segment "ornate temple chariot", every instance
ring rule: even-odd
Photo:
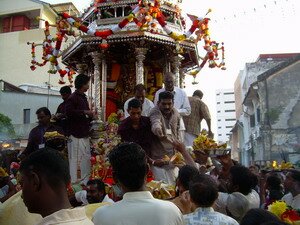
[[[197,50],[197,45],[193,40],[187,39],[178,41],[171,37],[160,25],[155,18],[155,12],[147,15],[143,14],[142,7],[139,8],[140,12],[136,12],[136,17],[122,28],[110,35],[105,39],[99,36],[84,34],[80,36],[62,52],[62,62],[71,67],[76,68],[78,73],[88,74],[91,78],[91,86],[89,96],[96,108],[101,114],[101,118],[104,122],[112,112],[116,112],[128,98],[133,96],[133,89],[136,84],[144,84],[148,91],[148,98],[152,100],[156,91],[162,87],[163,74],[170,71],[174,73],[176,77],[176,86],[183,87],[185,72],[191,68],[199,66],[199,60]],[[153,7],[155,3],[151,1],[123,0],[112,0],[102,1],[100,0],[86,10],[81,19],[87,28],[100,31],[113,30],[120,22],[129,18],[131,13],[137,5],[145,7]],[[168,28],[177,33],[184,33],[185,22],[180,13],[180,0],[160,2],[159,8],[162,13]]]

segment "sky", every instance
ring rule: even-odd
[[[212,128],[214,133],[217,134],[216,117],[216,106],[215,93],[217,89],[225,89],[232,88],[235,80],[240,70],[242,70],[247,62],[253,62],[258,58],[259,54],[270,53],[291,53],[300,52],[300,33],[299,29],[300,13],[300,0],[200,0],[183,0],[181,7],[184,14],[187,13],[203,17],[209,8],[213,11],[207,16],[211,19],[210,24],[210,34],[212,39],[221,42],[225,42],[225,59],[227,70],[211,69],[206,67],[197,76],[198,85],[192,85],[193,78],[189,77],[186,78],[186,93],[191,96],[194,90],[199,89],[203,91],[204,95],[203,101],[207,103],[212,116]],[[81,11],[90,5],[91,1],[77,0],[72,0],[76,7]],[[50,3],[66,2],[64,0],[45,0]],[[204,55],[202,48],[203,44],[199,44],[200,55]]]

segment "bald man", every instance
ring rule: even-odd
[[[154,104],[157,105],[158,99],[159,94],[162,92],[167,91],[171,92],[174,96],[174,108],[176,108],[179,113],[181,117],[180,122],[180,141],[183,142],[184,140],[185,126],[182,117],[187,116],[189,116],[191,112],[191,107],[187,96],[184,90],[180,89],[179,87],[175,87],[175,76],[172,72],[167,72],[164,76],[164,88],[161,89],[157,91],[155,95]]]

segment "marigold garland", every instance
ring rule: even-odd
[[[98,46],[103,49],[107,49],[109,46],[106,40],[109,36],[122,30],[128,23],[133,22],[142,30],[146,30],[153,33],[158,34],[157,22],[170,37],[179,42],[190,38],[194,32],[196,35],[195,43],[204,40],[204,44],[203,48],[206,52],[206,55],[202,59],[201,65],[197,68],[198,74],[208,61],[208,63],[210,68],[220,68],[223,70],[227,69],[225,68],[224,43],[220,48],[218,42],[211,40],[209,29],[209,23],[210,19],[206,17],[212,10],[210,8],[205,15],[204,18],[191,15],[188,15],[193,23],[189,30],[183,34],[179,34],[173,31],[168,25],[160,8],[160,0],[155,0],[153,3],[148,0],[139,0],[138,4],[126,18],[112,28],[110,29],[100,31],[93,28],[86,27],[79,18],[73,17],[66,13],[61,13],[55,25],[51,25],[48,21],[45,21],[45,41],[41,44],[37,44],[28,42],[31,46],[31,51],[32,57],[30,69],[35,70],[37,66],[43,66],[49,62],[50,62],[50,68],[48,72],[54,74],[58,72],[60,76],[59,84],[65,84],[63,77],[67,74],[70,82],[72,83],[72,77],[75,72],[69,67],[63,70],[59,65],[57,60],[61,55],[61,51],[60,51],[63,40],[67,40],[69,36],[76,36],[72,26],[85,33],[102,38],[102,43]],[[41,63],[36,61],[35,46],[43,45],[43,54],[42,59],[45,60]],[[57,28],[56,38],[52,38],[49,29],[50,25]],[[176,17],[178,20],[182,20],[180,7],[172,5],[176,10]],[[222,59],[220,63],[217,63],[219,49],[222,53]],[[101,0],[96,0],[94,6],[96,7],[104,1]],[[51,45],[55,43],[55,47]],[[193,74],[194,78],[197,74]]]
[[[268,206],[268,211],[274,214],[275,215],[284,222],[291,224],[299,224],[300,220],[300,216],[298,211],[289,206],[283,201],[275,201],[275,202]]]

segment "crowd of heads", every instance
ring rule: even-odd
[[[67,187],[70,182],[70,176],[67,162],[58,151],[48,148],[46,148],[41,151],[36,151],[23,160],[19,169],[20,175],[20,181],[22,188],[22,196],[29,212],[44,215],[49,214],[49,210],[55,210],[55,206],[49,209],[49,205],[57,204],[57,200],[65,199],[68,205]],[[241,225],[250,225],[285,224],[271,213],[263,209],[250,209],[251,202],[246,198],[259,184],[257,175],[253,173],[250,169],[241,165],[233,165],[230,169],[227,184],[227,189],[229,194],[226,205],[226,214],[231,217],[240,222]],[[111,151],[108,155],[108,159],[112,167],[112,174],[118,188],[120,197],[125,193],[145,190],[146,182],[146,178],[149,171],[149,166],[145,152],[138,144],[125,142],[120,144]],[[188,190],[190,201],[194,208],[206,208],[213,207],[220,194],[220,183],[215,177],[202,173],[196,168],[190,165],[186,165],[180,168],[176,182],[177,191],[179,196]],[[270,171],[266,177],[264,188],[269,190],[269,197],[276,200],[281,200],[283,193],[283,189],[287,192],[299,191],[300,179],[300,172],[296,170],[291,170],[286,173],[286,177],[283,182],[282,174]],[[86,186],[86,197],[89,204],[102,202],[106,194],[106,185],[99,179],[89,180]],[[128,108],[140,108],[142,104],[138,101],[131,101]],[[1,186],[3,186],[4,178],[1,178]],[[40,109],[39,113],[44,111]]]
[[[284,224],[273,214],[263,209],[250,209],[251,203],[247,197],[255,190],[268,190],[268,201],[264,202],[265,208],[274,201],[281,200],[285,192],[300,193],[300,172],[296,170],[291,170],[285,174],[270,171],[267,175],[260,172],[260,167],[253,165],[248,168],[239,164],[233,163],[224,179],[222,163],[218,162],[213,171],[202,171],[194,166],[188,165],[182,166],[179,170],[176,181],[177,197],[188,192],[190,204],[195,208],[209,208],[214,206],[219,197],[221,192],[227,192],[228,196],[226,200],[226,214],[238,221],[242,225],[258,225]],[[66,207],[70,205],[68,197],[67,188],[70,184],[70,178],[69,165],[61,153],[57,151],[57,146],[47,146],[43,149],[32,153],[22,161],[19,169],[20,175],[20,182],[22,189],[22,197],[29,212],[43,215],[48,215],[55,211],[58,203]],[[115,184],[112,189],[117,197],[122,197],[123,193],[142,191],[146,190],[147,175],[150,169],[147,156],[141,146],[135,143],[123,142],[110,151],[107,157],[112,168],[112,174]],[[158,94],[158,108],[163,114],[168,115],[172,112],[174,105],[174,88],[175,82],[173,74],[169,73],[164,77],[165,91]],[[146,95],[146,87],[140,84],[134,88],[135,96],[128,104],[128,112],[133,122],[138,122],[141,116]],[[89,204],[102,202],[107,193],[105,183],[99,179],[88,180],[86,187],[86,199]],[[79,74],[75,80],[75,89],[82,93],[88,91],[90,76]],[[51,114],[48,108],[43,107],[35,111],[40,125],[50,124]],[[71,87],[65,86],[59,90],[64,101],[71,95]],[[0,174],[0,188],[7,184],[9,177]],[[193,96],[202,99],[204,94],[199,90],[193,92]],[[264,184],[260,183],[262,176],[266,178]],[[207,157],[202,160],[200,164],[207,163]]]

